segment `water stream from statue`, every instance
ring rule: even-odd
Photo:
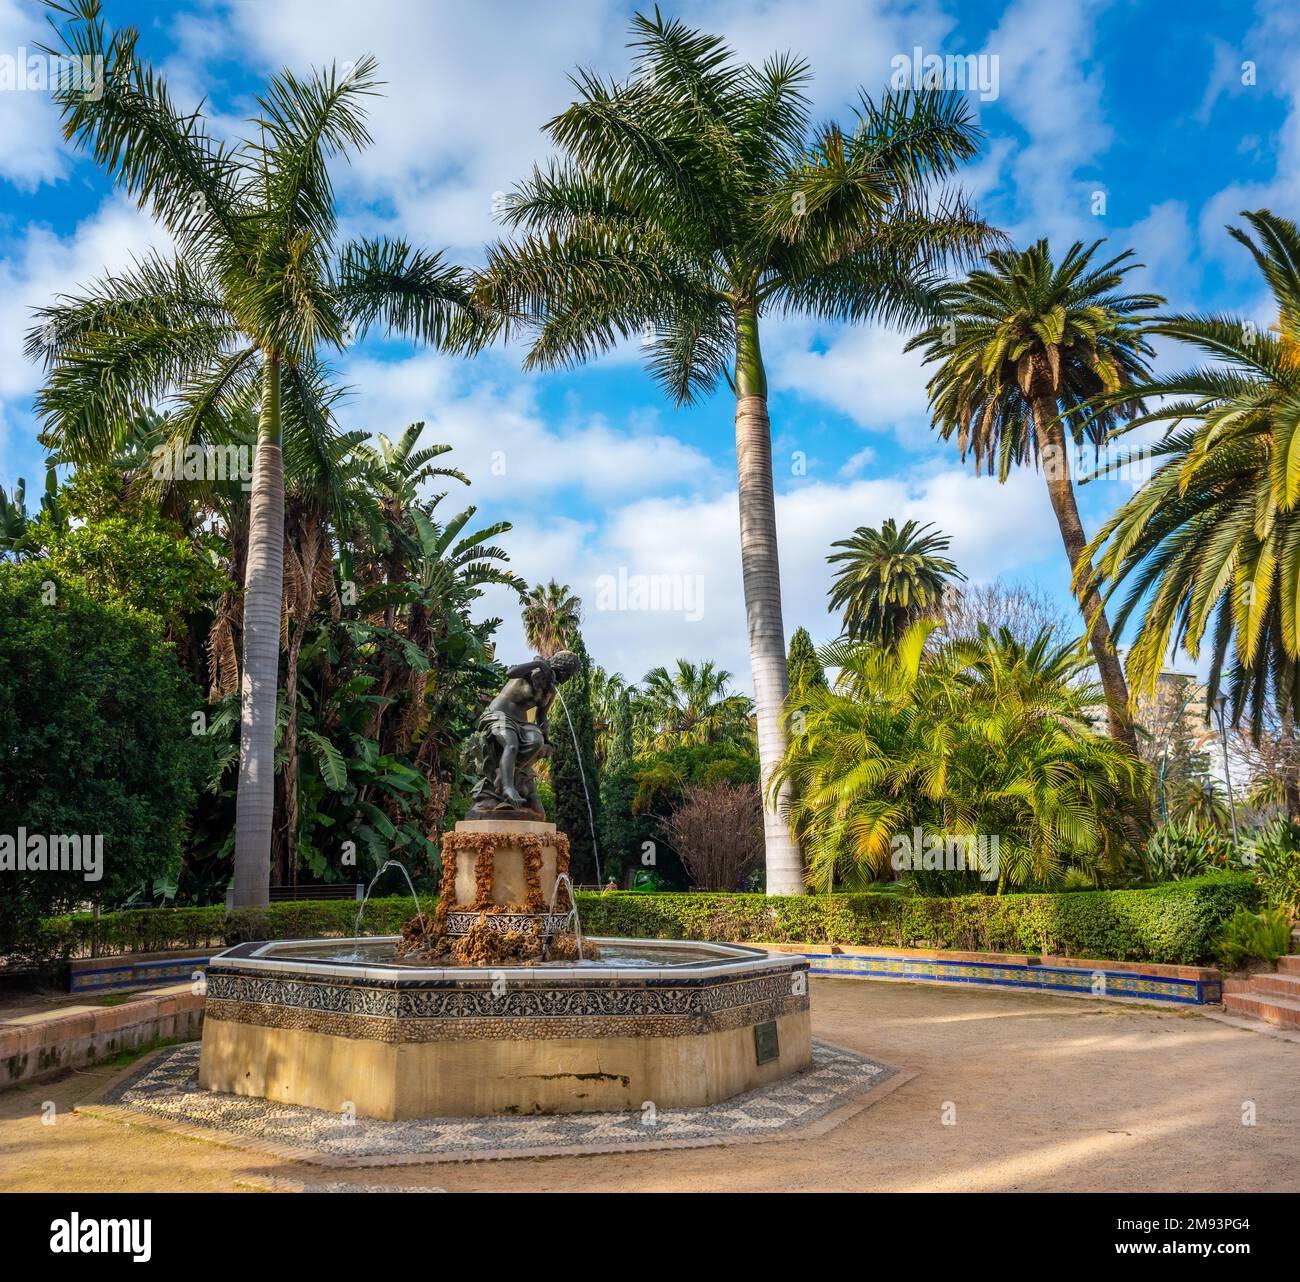
[[[575,729],[562,694],[557,687],[556,693],[566,718],[574,745],[575,757],[577,761],[589,817],[589,825],[597,886],[603,886],[597,842],[592,802],[584,767],[582,751],[578,743]]]

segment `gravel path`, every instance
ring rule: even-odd
[[[734,1147],[367,1169],[350,1174],[343,1183],[368,1188],[607,1190],[1019,1190],[1300,1191],[1300,1045],[1227,1026],[1188,1010],[1166,1010],[1041,995],[817,978],[812,984],[814,1036],[916,1075],[912,1080],[821,1136]],[[340,1173],[69,1113],[75,1102],[94,1097],[119,1070],[104,1068],[0,1095],[0,1190],[272,1190],[340,1186]],[[53,1126],[40,1121],[46,1100],[56,1106]]]

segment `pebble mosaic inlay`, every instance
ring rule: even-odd
[[[568,1152],[602,1152],[692,1144],[721,1144],[797,1133],[895,1079],[901,1081],[898,1070],[851,1051],[814,1040],[810,1069],[715,1105],[696,1108],[513,1117],[486,1117],[385,1121],[358,1117],[350,1123],[337,1115],[303,1107],[201,1090],[197,1076],[199,1049],[197,1042],[163,1050],[107,1092],[100,1104],[175,1126],[245,1139],[251,1146],[295,1150],[309,1160],[332,1162],[441,1161]]]

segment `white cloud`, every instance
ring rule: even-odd
[[[39,387],[43,371],[23,355],[23,337],[32,324],[32,308],[52,302],[57,294],[70,292],[116,270],[121,270],[154,246],[165,245],[165,234],[123,198],[110,198],[65,237],[40,224],[29,225],[23,238],[12,243],[0,260],[0,333],[5,336],[0,348],[0,415],[9,425],[7,453],[0,457],[0,476],[5,475],[3,463],[15,453],[15,435],[23,430],[32,442],[35,432],[27,400]],[[34,444],[25,444],[24,455],[34,452]]]
[[[526,520],[507,538],[517,568],[531,581],[553,577],[570,585],[587,606],[584,634],[595,661],[632,679],[677,657],[712,658],[734,673],[738,688],[751,689],[740,566],[737,500],[733,490],[705,498],[651,497],[610,512],[604,525]],[[832,573],[825,559],[833,541],[847,537],[858,525],[877,525],[886,517],[932,522],[952,537],[952,555],[972,579],[982,581],[1044,561],[1065,581],[1064,555],[1040,475],[1018,472],[1004,487],[966,471],[947,469],[924,476],[861,480],[845,484],[809,482],[777,498],[785,631],[805,625],[819,642],[830,638],[837,629],[825,606]],[[685,611],[597,610],[600,577],[620,574],[669,577],[686,593],[701,586],[699,619],[688,619]],[[499,651],[504,659],[524,652],[517,607],[495,594],[486,613],[504,614]]]
[[[813,347],[804,331],[786,329],[770,348],[771,383],[774,391],[792,391],[842,412],[859,426],[872,431],[893,431],[904,443],[917,444],[926,438],[929,420],[925,387],[928,377],[919,352],[904,353],[905,335],[882,326],[839,327],[822,347]]]
[[[58,112],[48,91],[22,88],[0,92],[0,176],[24,191],[33,191],[43,184],[56,182],[65,176],[70,167],[69,157],[62,143]],[[36,45],[49,40],[51,34],[37,5],[26,0],[0,0],[0,57],[12,59],[20,71],[27,57],[37,55]]]
[[[650,426],[655,420],[641,411],[629,412],[621,424],[604,415],[574,411],[556,422],[544,417],[537,406],[538,380],[520,381],[502,358],[482,358],[473,365],[441,354],[426,352],[399,361],[353,360],[342,370],[342,381],[357,390],[340,415],[346,425],[395,437],[409,421],[426,421],[425,441],[450,443],[455,449],[446,461],[464,470],[473,482],[475,501],[511,509],[553,502],[556,492],[571,491],[599,505],[615,506],[648,493],[672,490],[689,493],[714,489],[722,482],[718,467],[699,449]]]
[[[1106,122],[1103,75],[1091,57],[1098,6],[1079,0],[1061,0],[1049,5],[1037,0],[1015,0],[985,44],[988,51],[1000,59],[1000,105],[1022,126],[1028,142],[1006,152],[1006,173],[1015,193],[1015,225],[1008,229],[1018,242],[1046,235],[1054,242],[1089,238],[1097,235],[1097,224],[1088,211],[1090,192],[1106,183],[1075,178],[1080,169],[1096,169],[1109,144],[1112,132]]]

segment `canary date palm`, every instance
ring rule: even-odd
[[[1251,252],[1270,292],[1278,321],[1272,330],[1261,329],[1251,320],[1223,315],[1182,315],[1163,318],[1154,330],[1195,348],[1210,364],[1144,382],[1136,391],[1157,403],[1151,412],[1132,421],[1130,430],[1157,423],[1166,429],[1159,442],[1141,451],[1155,466],[1149,481],[1112,515],[1087,549],[1105,582],[1106,601],[1123,585],[1127,592],[1115,616],[1117,632],[1141,614],[1128,659],[1129,676],[1137,689],[1152,690],[1171,647],[1181,647],[1198,659],[1209,629],[1208,696],[1212,702],[1226,684],[1233,722],[1247,721],[1257,737],[1274,712],[1291,725],[1297,703],[1300,642],[1300,232],[1293,221],[1262,210],[1244,214],[1250,229],[1230,228],[1231,235]],[[1288,792],[1299,798],[1294,770],[1288,770]]]
[[[1100,264],[1092,262],[1098,244],[1075,243],[1057,264],[1045,239],[1022,251],[1001,251],[990,255],[988,266],[943,289],[943,317],[911,339],[907,349],[924,348],[926,361],[938,366],[928,386],[934,425],[944,441],[956,437],[963,459],[971,455],[978,473],[984,466],[1004,483],[1014,466],[1040,465],[1067,555],[1107,703],[1111,733],[1136,750],[1127,685],[1085,550],[1086,539],[1071,478],[1067,438],[1077,448],[1090,441],[1099,449],[1114,426],[1141,407],[1133,385],[1148,375],[1146,359],[1152,352],[1145,335],[1152,310],[1165,301],[1157,295],[1122,293],[1125,275],[1135,267],[1127,252]]]

